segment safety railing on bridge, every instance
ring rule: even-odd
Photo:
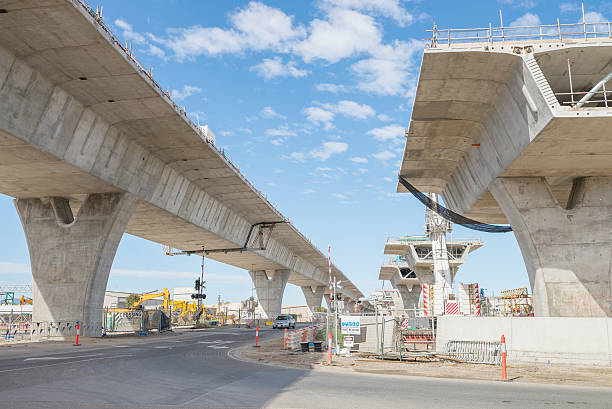
[[[489,23],[489,27],[458,29],[439,29],[435,24],[432,30],[426,31],[432,33],[432,37],[426,39],[430,48],[437,48],[441,46],[451,47],[459,44],[480,43],[491,44],[499,42],[518,41],[526,41],[531,40],[545,42],[555,41],[562,42],[569,39],[580,39],[584,40],[597,39],[612,39],[611,22],[596,22],[562,23],[557,18],[557,24],[528,26],[504,26],[494,27]]]

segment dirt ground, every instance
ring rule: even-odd
[[[482,380],[501,380],[501,367],[490,365],[451,362],[447,361],[421,359],[406,361],[383,361],[354,353],[350,358],[337,356],[333,357],[332,366],[341,370],[378,374],[385,374]],[[509,381],[569,385],[596,386],[612,387],[612,368],[582,368],[541,364],[536,366],[508,366],[507,372]],[[298,351],[282,350],[282,340],[270,340],[262,343],[258,349],[251,346],[241,348],[235,352],[240,358],[261,363],[304,369],[315,369],[327,367],[327,352],[319,353],[312,352],[304,353]]]

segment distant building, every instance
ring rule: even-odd
[[[129,295],[133,293],[129,292],[106,291],[104,299],[104,308],[127,308],[126,300]],[[145,309],[155,309],[161,307],[163,301],[163,297],[159,297],[144,301],[142,304]]]

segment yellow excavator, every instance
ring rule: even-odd
[[[148,300],[163,296],[163,300],[162,307],[165,311],[169,309],[171,303],[169,290],[166,287],[162,292],[150,293],[146,293],[141,295],[138,301],[134,302],[131,308],[134,309],[138,308],[142,303]]]
[[[20,305],[23,305],[28,304],[32,305],[32,300],[31,298],[27,298],[22,295],[20,298]]]

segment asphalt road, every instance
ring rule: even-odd
[[[235,360],[227,353],[233,348],[253,343],[254,331],[246,329],[221,329],[187,332],[172,336],[109,339],[74,347],[67,343],[56,343],[4,346],[0,347],[0,408],[209,408],[297,407],[310,408],[522,408],[612,408],[612,389],[529,384],[472,381],[354,373],[332,369],[310,371],[282,368]],[[265,329],[260,331],[261,337],[281,336],[281,332]]]

